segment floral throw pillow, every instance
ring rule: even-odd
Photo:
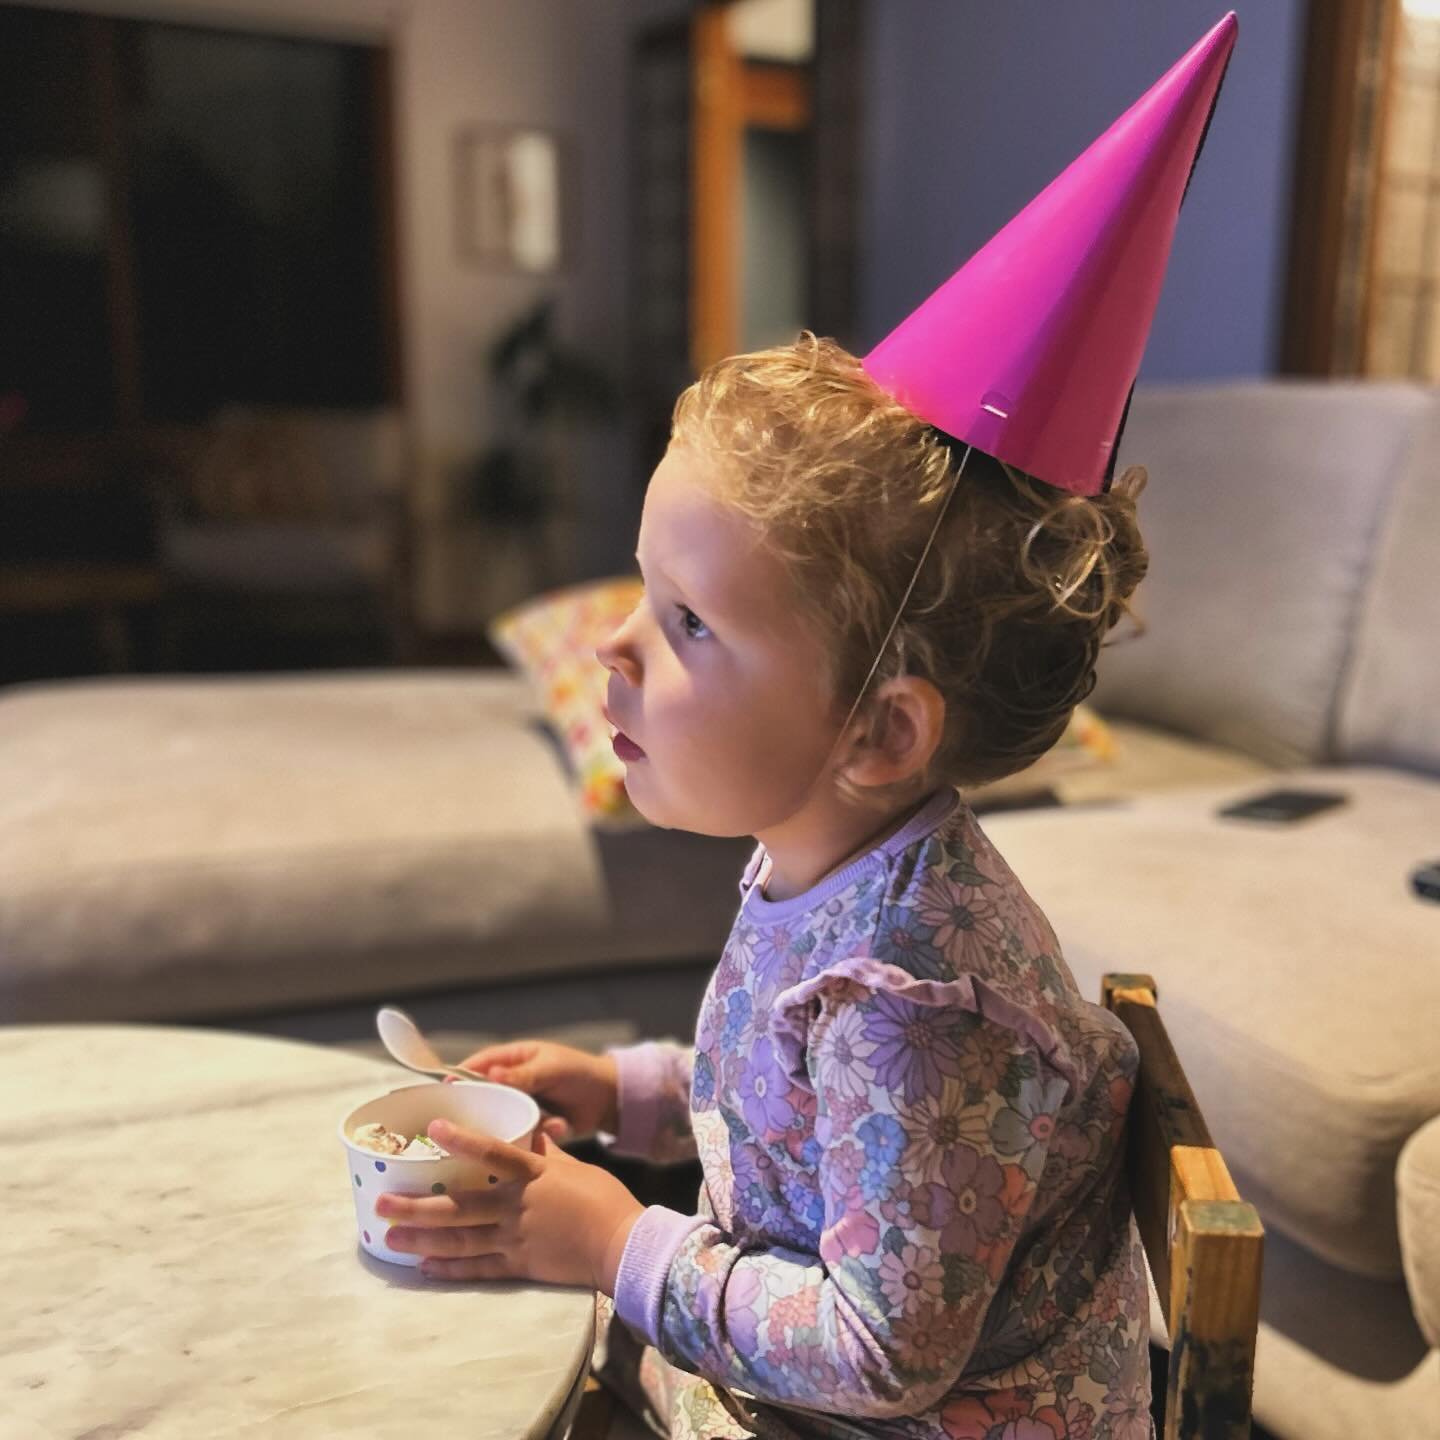
[[[639,603],[644,591],[639,577],[619,577],[580,584],[537,596],[500,615],[487,627],[490,640],[503,657],[531,681],[547,722],[560,742],[577,785],[582,809],[595,823],[622,826],[645,823],[631,804],[624,787],[624,766],[612,749],[610,729],[602,713],[609,675],[595,658],[595,649]]]
[[[625,767],[612,749],[611,731],[602,713],[609,675],[595,659],[594,650],[639,603],[644,591],[639,577],[616,577],[572,586],[535,597],[496,618],[487,630],[491,641],[509,663],[526,674],[536,692],[547,722],[562,746],[578,786],[581,808],[592,821],[608,826],[623,827],[645,823],[631,803],[624,787]],[[1100,716],[1084,704],[1076,707],[1066,731],[1052,749],[1024,771],[982,788],[989,795],[1043,788],[1061,776],[1115,760],[1115,737]]]

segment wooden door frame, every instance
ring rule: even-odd
[[[739,304],[740,260],[736,216],[742,200],[741,178],[745,126],[800,132],[811,124],[813,115],[812,67],[747,61],[730,44],[725,4],[707,4],[692,18],[692,174],[691,361],[696,372],[738,349],[740,329]]]
[[[1303,63],[1302,92],[1296,142],[1287,285],[1279,364],[1281,373],[1321,376],[1362,370],[1373,294],[1374,246],[1370,228],[1375,209],[1388,108],[1388,72],[1394,44],[1396,0],[1311,0]],[[1367,53],[1374,53],[1383,73],[1374,89],[1375,103],[1367,100],[1360,72]],[[1360,295],[1352,300],[1342,293],[1346,265],[1365,271]]]

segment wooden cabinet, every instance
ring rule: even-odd
[[[18,628],[47,615],[93,612],[103,634],[100,649],[76,647],[74,665],[126,666],[133,657],[119,630],[122,615],[168,596],[178,626],[199,587],[228,601],[224,629],[231,630],[277,606],[275,520],[309,527],[286,594],[287,620],[309,623],[323,593],[345,626],[365,607],[329,601],[344,565],[388,632],[408,590],[408,473],[391,440],[402,399],[394,224],[391,56],[386,47],[0,5],[0,619],[0,649],[21,650]],[[266,502],[227,510],[223,568],[210,552],[181,566],[175,537],[210,521],[195,464],[237,437],[236,408],[260,416],[243,434],[256,442],[225,474]],[[0,682],[24,674],[0,656]],[[64,659],[45,654],[45,674],[62,673]]]

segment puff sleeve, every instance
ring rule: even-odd
[[[668,1040],[610,1050],[617,1066],[618,1092],[618,1131],[610,1146],[617,1153],[665,1165],[695,1158],[696,1150],[691,1123],[690,1098],[694,1061],[694,1049]]]

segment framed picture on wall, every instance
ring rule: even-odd
[[[575,203],[569,142],[557,133],[537,127],[489,125],[466,127],[457,134],[455,144],[458,256],[475,265],[541,275],[565,269],[572,257]]]

